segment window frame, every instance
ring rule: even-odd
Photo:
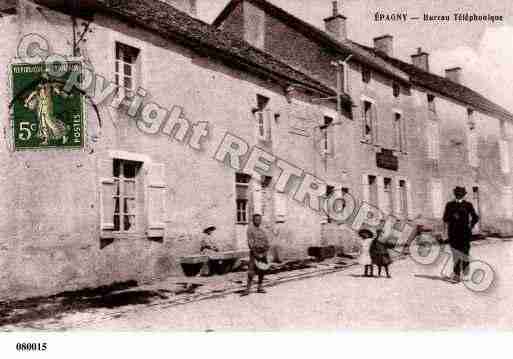
[[[431,94],[427,94],[427,105],[428,111],[434,114],[436,114],[436,108],[435,95]]]
[[[114,41],[114,83],[116,86],[116,96],[121,97],[121,95],[128,98],[133,97],[139,86],[140,64],[141,49],[118,40]],[[125,62],[125,52],[122,50],[129,51],[133,51],[133,62]],[[125,86],[125,80],[128,78],[131,82],[131,87],[129,88]],[[125,70],[127,65],[130,69],[130,74],[128,75]]]
[[[374,112],[373,106],[375,106],[374,102],[364,98],[362,101],[363,105],[362,118],[362,134],[363,142],[370,144],[373,144],[375,141],[375,133],[374,135],[375,125]],[[367,125],[369,127],[369,131],[367,134]],[[369,106],[368,110],[366,109],[367,103]]]
[[[249,202],[250,186],[251,176],[248,174],[237,172],[235,175],[235,215],[236,213],[235,219],[236,224],[241,224],[245,225],[249,223]],[[240,187],[245,188],[246,194],[246,198],[239,198],[237,189]],[[238,215],[241,214],[242,216],[242,212],[246,220],[239,220],[240,216]],[[244,203],[244,209],[239,209],[239,204]],[[239,180],[239,176],[243,176],[244,180],[242,181]]]
[[[143,231],[141,227],[143,214],[140,207],[140,192],[143,186],[141,177],[142,175],[141,171],[144,163],[137,161],[120,158],[112,158],[112,178],[115,186],[115,190],[112,198],[114,201],[114,212],[112,213],[114,226],[112,233],[119,235],[128,235],[142,233]],[[136,173],[133,178],[125,177],[124,171],[125,167],[123,167],[130,162],[134,164]],[[130,200],[134,202],[134,213],[125,212],[125,200]],[[134,191],[132,195],[125,195],[125,183],[134,183]],[[133,223],[134,229],[125,229],[125,217],[133,217],[134,221]],[[119,175],[115,177],[115,169],[116,161],[120,162],[119,171]],[[119,229],[116,229],[116,217],[118,217],[118,222]],[[116,199],[118,199],[118,210],[116,213]],[[116,189],[120,189],[118,193],[116,193]],[[120,186],[116,185],[117,182]]]
[[[325,115],[324,116],[324,122],[322,126],[320,126],[321,135],[322,139],[322,151],[324,155],[331,153],[332,146],[333,144],[330,137],[330,129],[334,122],[334,120],[331,116]]]
[[[401,153],[406,153],[406,133],[405,135],[406,130],[405,126],[406,126],[403,115],[402,111],[397,110],[393,110],[393,120],[394,146],[395,150]]]
[[[392,85],[392,94],[394,98],[399,98],[400,96],[401,89],[399,84],[396,82],[395,81]]]

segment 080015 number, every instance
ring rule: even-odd
[[[41,343],[17,343],[16,346],[16,350],[19,351],[46,351],[47,349],[47,344],[48,343],[45,342]]]

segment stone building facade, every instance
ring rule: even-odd
[[[347,37],[346,17],[341,14],[335,0],[330,16],[326,18],[324,31],[304,22],[265,0],[232,0],[214,21],[213,25],[235,36],[241,37],[293,66],[310,74],[333,86],[337,86],[337,69],[334,63],[342,63],[340,90],[349,95],[353,102],[352,120],[333,130],[336,150],[332,158],[328,157],[325,175],[335,183],[340,183],[359,198],[375,205],[387,214],[402,218],[440,224],[444,205],[452,196],[452,189],[457,185],[466,186],[469,198],[482,215],[482,229],[506,235],[512,231],[509,221],[512,215],[511,174],[509,163],[511,156],[510,132],[512,114],[462,84],[462,70],[458,68],[448,69],[444,78],[429,72],[429,55],[420,49],[412,55],[411,65],[393,57],[393,36],[385,35],[373,39],[374,47],[358,44]],[[371,129],[366,128],[369,118]]]
[[[243,168],[233,168],[233,157],[217,157],[226,137],[239,138],[251,148],[258,146],[306,172],[314,174],[322,156],[315,152],[313,137],[290,134],[298,117],[309,119],[308,127],[317,128],[324,115],[335,116],[335,102],[320,102],[315,99],[335,96],[333,89],[247,44],[220,33],[208,25],[158,1],[98,1],[83,4],[75,21],[80,31],[86,23],[90,30],[72,53],[73,15],[60,2],[19,0],[12,11],[1,18],[3,39],[0,81],[1,115],[4,132],[0,153],[3,169],[0,179],[2,219],[0,223],[1,243],[1,296],[27,296],[100,285],[129,279],[149,280],[182,273],[177,259],[183,255],[198,253],[201,230],[212,225],[217,227],[217,241],[221,249],[245,249],[245,231],[253,213],[260,212],[275,235],[274,243],[284,258],[302,256],[309,246],[319,243],[320,217],[287,194],[275,193],[267,186],[268,178],[279,179],[279,172],[263,177],[253,175],[250,181]],[[16,150],[13,146],[10,102],[14,96],[9,81],[9,65],[19,62],[18,44],[30,34],[39,34],[46,40],[40,45],[52,53],[82,59],[85,66],[108,81],[115,81],[117,76],[132,79],[124,83],[125,90],[145,94],[141,112],[150,104],[147,122],[126,115],[128,104],[116,106],[117,94],[99,103],[97,97],[86,99],[85,144],[79,149],[40,148],[33,150]],[[97,77],[88,90],[94,89],[96,97],[108,85]],[[156,125],[151,121],[166,112],[165,121]],[[243,165],[249,157],[249,151],[237,161]]]
[[[0,116],[4,134],[1,140],[0,211],[0,298],[33,296],[133,279],[144,281],[181,273],[178,257],[198,252],[200,232],[208,226],[215,226],[220,249],[245,249],[245,232],[252,213],[262,213],[268,230],[273,232],[273,244],[284,259],[304,256],[310,246],[325,244],[347,245],[354,234],[316,209],[331,191],[349,192],[359,203],[366,201],[401,219],[439,218],[439,204],[447,198],[454,183],[478,188],[482,218],[497,220],[510,216],[509,123],[513,116],[479,97],[448,94],[390,56],[388,37],[377,39],[378,52],[345,39],[344,17],[336,12],[326,21],[328,33],[313,28],[263,0],[232,1],[212,26],[194,18],[195,1],[140,1],[87,0],[74,8],[59,0],[16,0],[0,8],[0,28],[3,44],[0,50]],[[14,146],[12,100],[21,94],[12,93],[10,66],[21,61],[24,40],[35,38],[42,49],[81,62],[94,79],[85,92],[84,145],[78,149],[46,148],[19,150]],[[427,95],[436,99],[436,118],[432,114]],[[466,151],[468,141],[476,144],[477,154]],[[467,134],[470,122],[479,136]],[[112,81],[114,91],[102,99]],[[283,173],[295,173],[283,183]],[[302,51],[290,52],[292,42]],[[493,205],[502,200],[504,211]]]

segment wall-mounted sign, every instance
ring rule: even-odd
[[[398,169],[398,157],[394,155],[392,150],[384,149],[382,149],[380,153],[376,153],[376,164],[378,168],[382,168],[390,170],[397,171]]]
[[[74,89],[69,94],[64,91],[65,83],[74,72],[82,73],[82,64],[78,61],[70,61],[65,63],[45,64],[12,64],[11,69],[13,98],[12,105],[12,124],[15,150],[53,148],[83,148],[84,136],[84,109],[83,94]]]

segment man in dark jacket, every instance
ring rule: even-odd
[[[260,214],[253,214],[253,224],[248,227],[247,232],[248,247],[250,252],[249,254],[248,277],[247,286],[246,290],[242,292],[241,296],[249,295],[252,282],[254,276],[257,275],[258,279],[257,293],[266,293],[262,286],[263,282],[265,271],[260,268],[257,262],[261,262],[267,264],[268,261],[267,256],[270,246],[267,232],[261,227],[262,217]]]
[[[463,199],[467,193],[465,188],[457,186],[454,190],[455,200],[448,202],[446,205],[443,218],[448,227],[448,234],[449,244],[452,250],[454,267],[453,272],[454,272],[453,279],[459,282],[461,279],[460,275],[463,270],[463,275],[468,275],[469,257],[470,244],[473,227],[478,223],[479,218],[472,204]]]

